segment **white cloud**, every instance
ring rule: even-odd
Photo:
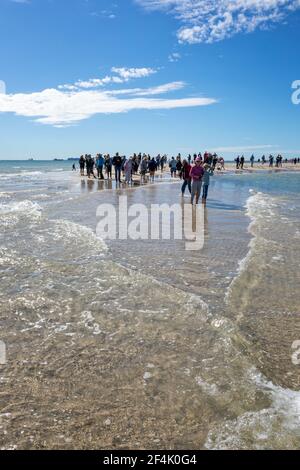
[[[183,89],[185,87],[185,83],[181,81],[177,81],[179,82],[173,82],[162,85],[155,87],[144,89],[136,89],[134,93],[132,93],[136,96],[150,96],[163,94]]]
[[[32,118],[39,123],[46,124],[58,127],[63,127],[74,124],[98,114],[121,113],[141,109],[155,110],[162,109],[173,109],[177,108],[205,106],[216,103],[216,99],[195,97],[190,98],[164,99],[152,98],[151,96],[165,93],[183,88],[184,84],[181,82],[174,82],[157,87],[145,89],[121,90],[76,90],[46,89],[37,93],[0,94],[0,113],[13,113],[17,115]],[[123,99],[118,98],[118,94],[130,95]]]
[[[181,56],[181,54],[179,53],[173,52],[175,53],[171,53],[168,57],[169,62],[178,62],[180,60]]]
[[[144,78],[156,73],[157,72],[155,69],[151,68],[123,68],[125,67],[120,68],[114,67],[110,70],[114,73],[115,73],[121,77],[124,81],[128,81],[129,79]]]
[[[161,10],[171,14],[177,18],[182,24],[177,34],[179,42],[184,43],[200,43],[204,42],[209,43],[222,40],[238,33],[248,33],[253,31],[258,28],[265,28],[271,25],[282,21],[290,12],[300,8],[300,0],[134,0],[139,4],[149,10]]]
[[[86,80],[78,80],[75,84],[71,84],[59,85],[59,89],[72,91],[78,89],[88,89],[102,87],[109,84],[121,84],[127,82],[132,79],[145,78],[153,74],[157,73],[157,70],[152,68],[126,68],[124,67],[120,68],[114,67],[110,70],[116,75],[111,76],[107,76],[101,79],[97,78],[90,79]]]

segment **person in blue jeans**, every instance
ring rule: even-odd
[[[205,204],[207,199],[209,186],[210,182],[210,177],[214,175],[214,173],[213,169],[209,164],[205,164],[204,167],[203,184],[203,188],[202,203],[204,203]]]
[[[98,154],[96,160],[96,166],[97,170],[98,178],[104,179],[103,172],[103,168],[105,161],[102,155],[103,154]]]

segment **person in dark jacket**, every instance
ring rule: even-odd
[[[187,186],[191,195],[191,178],[190,176],[191,166],[188,161],[184,159],[183,162],[182,173],[182,177],[184,181],[181,189],[182,195],[183,197]]]
[[[115,168],[115,179],[117,182],[121,182],[121,174],[123,162],[122,156],[121,158],[118,152],[116,155],[114,157],[112,162]]]

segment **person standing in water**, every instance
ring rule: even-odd
[[[203,183],[203,188],[202,203],[206,204],[207,196],[208,196],[208,192],[210,181],[210,177],[214,175],[213,167],[212,167],[208,164],[206,164],[202,167],[204,168]]]
[[[186,159],[184,159],[183,162],[182,173],[182,177],[184,181],[181,189],[182,195],[183,197],[187,186],[191,195],[191,181],[190,172],[192,167]]]
[[[254,155],[252,155],[250,159],[251,165],[252,169],[253,168],[255,159]]]
[[[92,175],[95,179],[95,176],[93,170],[94,166],[94,162],[91,155],[90,154],[86,156],[86,163],[87,175],[89,179]]]
[[[103,180],[104,178],[103,173],[104,159],[102,155],[103,154],[98,154],[96,158],[96,166],[97,170],[98,178],[99,179]]]
[[[176,170],[181,180],[182,177],[182,166],[181,155],[180,153],[177,157],[176,168]]]
[[[132,181],[133,162],[133,161],[132,157],[130,157],[130,159],[126,161],[124,165],[125,177],[125,183],[130,184]]]
[[[155,173],[157,168],[157,165],[154,158],[152,158],[148,164],[148,168],[150,173],[150,181],[154,181],[155,177]]]
[[[120,156],[119,153],[116,153],[115,157],[113,159],[113,164],[115,168],[115,178],[116,182],[121,182],[121,175],[123,160]]]
[[[147,169],[148,171],[148,166],[147,157],[143,157],[140,164],[140,168],[141,180],[144,181],[145,181],[146,177]]]
[[[80,171],[80,175],[83,176],[84,176],[85,163],[85,159],[83,155],[81,155],[79,161]]]
[[[177,162],[174,158],[173,156],[169,164],[169,166],[171,173],[171,177],[176,177],[177,167]]]
[[[108,153],[105,157],[105,166],[107,177],[107,179],[112,179],[112,161],[109,154]]]
[[[195,160],[195,165],[191,168],[190,175],[192,181],[191,188],[191,201],[192,205],[194,202],[195,196],[196,198],[196,203],[197,205],[200,197],[202,186],[202,179],[204,174],[204,170],[201,163],[201,160],[198,156]]]
[[[223,157],[220,157],[219,162],[221,166],[221,170],[225,170],[225,161]]]

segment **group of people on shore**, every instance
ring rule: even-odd
[[[113,158],[108,153],[107,155],[97,154],[95,158],[90,155],[81,156],[79,160],[80,171],[80,175],[84,177],[85,171],[88,178],[97,178],[105,180],[104,173],[108,179],[112,179],[112,170],[114,167],[114,175],[116,182],[122,182],[121,177],[123,173],[125,179],[124,183],[131,184],[133,176],[139,173],[143,179],[149,171],[150,176],[150,180],[154,180],[155,172],[159,169],[163,172],[168,159],[166,155],[161,156],[160,154],[155,158],[145,154],[135,154],[128,159],[117,152]],[[97,177],[95,176],[95,172],[97,173]]]
[[[282,155],[278,154],[275,158],[271,153],[267,159],[265,155],[264,155],[260,158],[257,159],[257,163],[263,165],[268,164],[270,168],[276,167],[277,168],[282,168],[284,162],[285,163],[291,163],[295,165],[300,162],[300,158],[294,158],[290,160],[286,159],[283,159]],[[242,156],[238,156],[235,160],[236,164],[236,169],[244,169],[245,162],[245,158],[243,154]],[[251,169],[252,168],[254,167],[255,160],[255,156],[252,154],[250,158]]]
[[[206,152],[202,155],[201,153],[195,154],[194,153],[193,158],[190,154],[185,160],[182,160],[181,154],[178,154],[177,158],[172,157],[169,163],[170,173],[171,171],[171,177],[181,176],[183,168],[183,161],[187,161],[189,165],[194,164],[198,158],[204,164],[209,164],[215,171],[216,167],[220,170],[225,170],[225,163],[224,158],[220,157],[219,158],[217,154],[213,154]]]
[[[117,152],[113,158],[108,155],[97,154],[95,158],[87,154],[79,158],[80,175],[84,176],[86,171],[88,178],[96,178],[104,180],[106,175],[107,179],[112,179],[112,171],[114,167],[114,177],[117,183],[122,183],[121,177],[124,175],[124,183],[129,184],[133,182],[133,175],[140,174],[143,181],[148,173],[150,181],[154,181],[155,173],[159,170],[163,173],[169,160],[166,155],[158,155],[155,157],[145,154],[135,154],[128,159]],[[169,161],[169,167],[172,178],[180,178],[183,182],[181,189],[182,196],[185,195],[186,187],[189,190],[192,204],[199,201],[203,186],[202,199],[203,204],[207,200],[210,178],[214,173],[216,167],[220,170],[225,169],[225,162],[223,158],[211,153],[206,152],[202,155],[201,153],[190,155],[186,158],[182,159],[181,154],[176,157],[172,157]],[[75,164],[72,169],[76,169]]]

